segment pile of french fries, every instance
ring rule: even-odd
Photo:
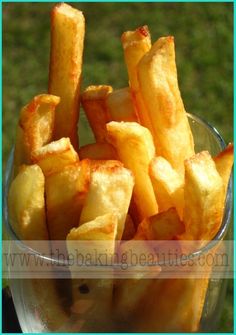
[[[79,247],[81,240],[111,240],[110,252],[115,252],[115,240],[132,240],[191,240],[208,241],[214,238],[221,225],[229,179],[233,162],[233,145],[229,144],[226,149],[213,158],[207,150],[195,154],[193,137],[178,85],[174,40],[173,36],[161,37],[152,45],[148,27],[144,26],[132,31],[124,32],[121,38],[129,79],[129,86],[115,91],[110,85],[91,85],[81,92],[81,81],[85,23],[83,13],[64,3],[54,6],[51,15],[51,46],[48,93],[35,96],[21,111],[17,129],[14,158],[14,178],[9,189],[8,202],[10,220],[17,235],[24,240],[56,240],[73,241]],[[208,283],[207,279],[177,279],[142,281],[136,279],[124,280],[117,283],[111,279],[108,286],[112,312],[129,320],[135,318],[133,331],[194,331],[198,330]],[[84,146],[79,145],[77,131],[81,103],[95,137],[95,142]],[[148,316],[142,314],[149,303]]]

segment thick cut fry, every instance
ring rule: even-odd
[[[77,228],[72,228],[67,237],[67,242],[70,241],[84,240],[97,241],[103,240],[106,241],[113,241],[111,248],[112,253],[114,253],[115,247],[115,243],[117,231],[118,218],[116,214],[109,213],[102,216],[99,216],[94,220],[83,224]]]
[[[138,120],[133,102],[130,88],[127,87],[122,89],[116,90],[112,92],[107,96],[106,103],[110,118],[113,121],[117,121],[138,122]]]
[[[176,208],[179,216],[182,220],[183,215],[184,197],[183,189],[184,185],[183,179],[179,175],[172,167],[169,162],[165,159],[162,156],[156,157],[151,161],[149,171],[152,183],[158,204],[159,212],[164,211],[172,207]]]
[[[216,168],[220,176],[222,177],[224,186],[224,199],[225,199],[230,176],[231,174],[233,162],[233,157],[234,153],[233,151],[234,149],[233,144],[229,144],[226,148],[225,150],[224,150],[215,157],[214,159],[216,166]]]
[[[151,284],[152,286],[153,279],[149,279],[144,275],[147,275],[147,271],[155,271],[155,275],[157,277],[161,269],[161,268],[155,265],[155,270],[153,269],[154,267],[148,267],[148,264],[144,265],[144,261],[139,263],[143,265],[143,272],[133,272],[131,279],[127,279],[117,280],[114,287],[114,297],[113,301],[114,305],[114,311],[115,317],[118,317],[118,320],[122,320],[126,326],[126,322],[132,323],[132,319],[136,324],[137,320],[133,319],[133,316],[143,299],[144,301],[149,299],[149,291]],[[120,259],[123,260],[122,264],[127,266],[131,266],[131,270],[135,263],[138,271],[139,260],[141,255],[150,255],[151,250],[148,245],[146,241],[137,241],[138,239],[145,240],[145,238],[141,238],[139,234],[139,237],[131,240],[123,242],[120,246],[119,251]],[[136,262],[134,259],[132,255],[136,255]],[[125,329],[121,327],[121,330],[124,331]],[[150,259],[146,262],[150,262]],[[152,262],[155,262],[154,258]]]
[[[9,218],[12,226],[18,237],[22,240],[43,240],[45,243],[45,252],[48,253],[49,249],[49,237],[46,222],[44,192],[45,184],[43,172],[38,165],[31,165],[29,166],[22,166],[18,174],[13,181],[10,188],[8,198]],[[44,326],[53,331],[57,331],[67,320],[67,316],[61,304],[61,300],[56,289],[55,283],[54,279],[34,278],[24,280],[25,288],[25,293],[37,302],[38,310],[42,311]],[[28,269],[29,271],[32,264],[34,271],[36,264],[33,262],[28,264]]]
[[[136,229],[133,221],[130,215],[128,213],[126,217],[125,225],[122,237],[122,240],[131,240],[134,236],[136,232]]]
[[[138,116],[138,118],[143,126],[147,127],[153,135],[153,129],[150,118],[146,109],[140,89],[139,84],[137,70],[137,66],[140,61],[145,54],[150,50],[151,46],[151,39],[149,31],[147,26],[143,26],[133,31],[128,31],[123,33],[121,39],[124,51],[124,55],[129,77],[129,82],[131,89],[132,96],[134,103]]]
[[[108,320],[110,319],[111,307],[113,292],[113,279],[101,279],[97,277],[94,279],[82,279],[76,278],[76,271],[78,271],[78,266],[70,267],[73,283],[73,295],[74,301],[72,309],[78,312],[83,319],[83,326],[81,331],[86,331],[91,328],[91,320],[95,323],[94,330],[102,331],[111,329]],[[95,218],[95,220],[82,224],[79,228],[73,228],[67,236],[67,249],[70,254],[76,255],[76,250],[79,250],[79,254],[90,255],[91,265],[97,262],[97,258],[96,254],[103,254],[102,258],[104,262],[104,255],[106,255],[106,260],[107,264],[111,263],[115,250],[115,241],[117,232],[118,218],[116,214],[109,213]],[[84,294],[84,286],[87,290],[86,294]],[[101,265],[99,265],[100,270],[101,272]],[[85,242],[89,240],[89,244]]]
[[[33,152],[51,141],[53,133],[55,109],[59,102],[61,98],[55,96],[46,94],[42,94],[34,97],[31,102],[22,108],[18,126],[17,129],[16,142],[14,156],[14,164],[15,174],[17,174],[19,166],[23,164],[31,163],[31,156]]]
[[[97,142],[104,142],[106,135],[106,123],[110,121],[110,119],[106,105],[106,99],[108,95],[112,92],[112,87],[104,85],[99,85],[97,86],[91,86],[87,87],[85,91],[82,93],[81,100],[83,108],[85,112],[90,125],[93,131],[95,138]]]
[[[183,233],[185,229],[183,222],[181,222],[178,216],[177,212],[175,208],[171,208],[166,211],[159,213],[143,220],[138,227],[138,234],[144,233],[144,234],[148,240],[172,240],[178,235]]]
[[[32,165],[30,166],[22,166],[19,172],[13,181],[10,187],[8,198],[9,217],[13,228],[19,238],[25,240],[48,240],[48,233],[46,224],[44,194],[45,182],[43,173],[38,165]]]
[[[185,161],[185,177],[184,196],[185,200],[184,213],[184,221],[186,229],[186,234],[185,238],[189,238],[195,240],[211,240],[219,229],[222,219],[224,204],[224,187],[222,179],[216,169],[215,163],[207,151],[202,152],[197,154]]]
[[[113,309],[115,317],[120,320],[125,324],[129,323],[132,317],[140,303],[144,299],[148,297],[150,287],[152,284],[152,280],[148,279],[117,279],[114,290],[114,299],[113,297],[114,305]],[[122,331],[126,331],[121,325]]]
[[[140,88],[146,108],[153,126],[154,134],[154,138],[157,154],[167,159],[175,170],[183,175],[184,171],[184,160],[190,157],[194,154],[194,149],[193,138],[178,86],[176,65],[175,61],[174,38],[170,36],[160,38],[152,47],[150,51],[144,56],[138,65],[138,76]]]
[[[61,101],[55,117],[54,139],[59,139],[62,137],[69,137],[74,147],[78,148],[77,124],[79,116],[79,101],[81,74],[85,26],[85,22],[83,14],[79,11],[66,4],[62,3],[55,6],[54,7],[51,14],[51,49],[50,58],[49,81],[49,93],[57,95],[61,97]]]
[[[135,178],[134,195],[134,200],[137,206],[141,218],[144,219],[144,218],[155,214],[158,212],[158,208],[152,184],[149,175],[149,165],[155,154],[155,150],[151,134],[150,134],[149,130],[134,122],[133,123],[125,122],[111,122],[107,124],[107,133],[108,131],[107,139],[116,149],[119,157],[126,167],[130,169],[134,174]]]
[[[46,178],[46,195],[47,217],[50,239],[55,240],[64,240],[71,229],[77,226],[85,199],[89,188],[90,180],[90,164],[89,160],[84,160],[82,161],[65,167],[59,172],[52,174]]]
[[[142,300],[136,313],[133,317],[137,321],[133,329],[134,332],[167,332],[171,333],[180,332],[195,332],[200,331],[199,326],[208,285],[208,278],[196,279],[178,279],[158,279],[152,282],[152,285],[147,293],[149,299],[146,298]],[[148,317],[148,323],[144,321]]]
[[[125,61],[127,66],[128,74],[131,88],[135,91],[139,89],[139,84],[137,76],[137,68],[136,70],[137,65],[144,55],[150,50],[151,46],[151,37],[147,26],[143,26],[138,28],[134,31],[128,31],[123,33],[121,39],[122,45],[123,45]]]
[[[89,144],[84,146],[79,149],[79,158],[82,159],[89,158],[87,159],[100,160],[113,160],[117,159],[117,155],[115,149],[112,145],[109,144],[104,142],[105,143],[97,143]]]
[[[133,188],[134,182],[133,176],[131,172],[123,167],[118,165],[114,161],[110,166],[105,164],[95,165],[93,167],[91,175],[91,182],[87,198],[80,217],[80,224],[93,220],[97,217],[109,213],[114,213],[118,215],[118,226],[117,239],[121,239],[128,210]]]
[[[32,157],[33,162],[38,164],[42,169],[45,176],[47,176],[53,173],[58,172],[66,166],[74,163],[80,160],[79,159],[78,155],[71,144],[69,138],[61,138],[60,140],[52,142],[46,145],[35,151]]]

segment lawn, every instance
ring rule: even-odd
[[[86,37],[83,70],[83,87],[92,84],[109,84],[116,88],[127,86],[127,76],[120,39],[122,32],[144,24],[148,24],[154,42],[159,36],[170,35],[175,36],[177,62],[179,82],[182,95],[187,111],[200,116],[207,120],[219,130],[226,142],[232,141],[233,137],[233,5],[228,3],[76,3],[72,5],[79,8],[84,12],[86,19]],[[47,91],[49,48],[50,37],[49,30],[50,21],[49,16],[52,3],[4,3],[3,8],[3,168],[5,168],[6,160],[14,140],[16,124],[20,109],[25,104],[35,95]],[[233,314],[232,309],[233,286],[231,281],[227,293],[227,298],[224,302],[224,309],[219,331],[232,331]],[[88,129],[80,134],[82,142],[92,139]],[[80,122],[84,122],[83,115]]]

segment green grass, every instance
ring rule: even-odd
[[[227,142],[232,141],[233,133],[233,5],[228,3],[79,3],[72,4],[84,11],[86,19],[86,36],[83,71],[83,87],[92,84],[109,84],[116,88],[127,86],[127,76],[120,39],[122,32],[144,24],[148,24],[154,41],[160,36],[171,34],[175,36],[177,62],[179,82],[183,99],[188,112],[201,116],[217,128]],[[48,3],[4,3],[3,8],[3,168],[4,168],[9,151],[14,142],[16,124],[20,108],[34,96],[47,90],[49,50],[49,14],[52,4]],[[231,281],[224,304],[224,311],[219,331],[232,331],[232,322],[233,318],[232,305],[233,286]],[[92,136],[87,127],[86,131],[81,134],[82,140]]]

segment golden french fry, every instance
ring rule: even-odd
[[[142,272],[137,271],[133,272],[129,279],[120,279],[116,280],[114,288],[114,295],[113,299],[114,313],[115,318],[121,319],[125,322],[131,322],[130,325],[132,325],[132,320],[138,321],[133,318],[139,306],[142,305],[142,301],[145,301],[149,299],[149,290],[152,285],[153,279],[144,278],[148,271],[155,271],[155,276],[157,276],[161,270],[159,266],[152,267],[148,267],[148,263],[142,266],[146,269]],[[136,238],[138,234],[136,234],[134,239],[127,241],[123,242],[120,246],[119,251],[120,259],[122,259],[123,266],[131,266],[131,270],[134,265],[136,265],[138,270],[139,261],[143,255],[149,255],[151,250],[148,245],[144,238]],[[141,263],[144,264],[143,257]],[[135,254],[135,258],[131,256]],[[137,269],[134,267],[133,271]],[[142,240],[144,241],[137,241]]]
[[[220,176],[222,177],[224,186],[224,198],[225,200],[228,185],[230,176],[231,174],[233,162],[234,156],[233,158],[234,153],[234,149],[233,144],[230,143],[225,149],[217,155],[214,159],[216,166],[216,168]]]
[[[172,207],[166,211],[162,212],[150,217],[143,220],[138,227],[138,234],[144,233],[144,234],[148,240],[171,240],[185,231],[184,225],[179,218],[176,209]]]
[[[126,217],[125,225],[122,237],[122,240],[131,240],[134,236],[136,232],[136,229],[133,221],[130,215],[128,213]]]
[[[81,98],[82,105],[97,142],[104,142],[106,135],[106,123],[110,121],[110,118],[107,110],[106,103],[106,99],[108,95],[112,92],[112,86],[100,85],[94,86],[94,85],[86,88],[84,92],[82,93]]]
[[[112,145],[109,144],[104,142],[105,143],[97,143],[89,144],[84,146],[79,149],[79,158],[82,159],[89,158],[87,159],[100,160],[113,160],[117,159],[117,155],[115,149]]]
[[[185,239],[190,238],[194,240],[211,240],[219,229],[222,219],[224,204],[224,186],[223,181],[216,169],[215,163],[207,151],[203,151],[195,155],[185,161],[185,174],[184,197],[186,199],[184,209],[184,214],[183,216],[186,229]]]
[[[60,101],[59,97],[47,94],[42,94],[34,97],[27,105],[22,108],[18,125],[17,130],[15,145],[14,158],[14,166],[15,174],[17,174],[19,166],[22,164],[31,164],[31,157],[33,152],[51,141],[53,133],[55,110],[56,107]]]
[[[54,6],[51,15],[51,50],[50,57],[49,80],[49,93],[57,95],[61,97],[61,101],[55,117],[54,139],[57,140],[63,137],[69,137],[74,147],[78,148],[77,124],[79,116],[79,103],[80,87],[83,50],[85,27],[85,21],[82,12],[64,3],[61,3]]]
[[[127,31],[122,34],[121,40],[123,47],[125,60],[127,67],[130,83],[131,88],[135,91],[139,89],[139,85],[137,75],[137,71],[136,69],[137,65],[143,56],[150,50],[151,46],[151,37],[147,26],[143,26],[138,28],[134,31]]]
[[[165,211],[172,207],[176,208],[179,216],[182,220],[183,215],[184,199],[184,191],[183,193],[184,182],[180,175],[175,171],[167,160],[160,156],[153,159],[150,164],[149,171],[153,187],[156,197],[158,204],[159,211]]]
[[[112,317],[111,312],[111,307],[113,292],[113,280],[96,277],[95,279],[82,279],[76,278],[76,271],[78,271],[78,267],[70,267],[72,279],[74,277],[72,286],[74,303],[73,304],[72,309],[75,313],[79,313],[81,318],[83,319],[83,326],[81,330],[86,332],[87,329],[91,329],[91,319],[95,323],[94,330],[108,330],[110,326],[108,320]],[[72,229],[67,236],[67,249],[69,254],[74,255],[76,254],[76,250],[79,250],[80,255],[90,255],[90,263],[91,265],[97,262],[97,255],[102,254],[104,259],[104,255],[106,255],[106,263],[111,264],[115,249],[115,243],[117,231],[118,217],[115,213],[108,213],[104,215],[96,218],[92,221],[84,223],[80,227]],[[101,264],[99,267],[101,274]],[[86,289],[86,294],[84,294],[84,289]],[[89,240],[89,244],[85,242]]]
[[[195,279],[185,278],[183,279],[178,278],[174,279],[158,279],[152,282],[148,292],[147,292],[149,299],[143,300],[134,316],[137,321],[133,331],[138,332],[167,332],[171,333],[180,332],[195,332],[200,331],[199,326],[205,299],[206,293],[208,286],[208,278]],[[148,317],[148,323],[143,321]]]
[[[32,165],[28,166],[22,166],[19,172],[13,181],[10,187],[8,198],[9,217],[13,228],[17,235],[22,240],[41,240],[45,242],[44,251],[47,254],[50,249],[49,244],[49,236],[46,222],[44,194],[45,184],[43,172],[38,165]],[[54,279],[34,278],[29,279],[24,279],[22,289],[23,291],[26,284],[25,291],[35,301],[37,301],[38,309],[43,311],[42,313],[44,325],[43,326],[52,331],[57,331],[63,324],[66,320],[67,316],[61,304],[61,298],[56,289],[55,283]],[[29,262],[28,268],[29,272],[32,265],[34,272],[36,264]],[[22,255],[24,256],[23,250]]]
[[[19,238],[23,240],[48,240],[48,233],[46,224],[44,196],[45,182],[44,176],[42,171],[38,165],[21,166],[21,169],[11,184],[8,196],[9,217],[13,228]]]
[[[90,179],[90,164],[89,160],[81,160],[83,161],[66,166],[58,172],[49,175],[46,179],[46,199],[47,217],[50,239],[55,240],[65,240],[66,237],[70,230],[78,225],[79,220],[82,209],[84,203],[89,189]]]
[[[137,117],[134,105],[130,88],[127,87],[122,89],[116,90],[107,95],[106,102],[106,104],[110,118],[110,120],[115,121],[139,122],[138,121],[138,117]]]
[[[33,153],[32,157],[32,161],[40,166],[43,171],[44,175],[47,176],[53,173],[58,172],[66,166],[74,163],[80,161],[77,153],[74,149],[70,142],[70,138],[61,138],[60,140],[52,142],[40,148]]]
[[[149,289],[152,284],[152,280],[148,279],[117,279],[115,285],[113,301],[114,306],[113,308],[113,312],[116,318],[119,320],[125,321],[125,323],[129,322],[138,307],[141,303],[143,299],[147,298],[149,293]]]
[[[183,175],[184,171],[184,160],[190,157],[194,154],[194,149],[193,138],[178,86],[176,65],[175,61],[174,38],[171,36],[160,38],[152,47],[148,53],[142,58],[137,67],[140,90],[144,100],[145,105],[153,127],[154,133],[154,141],[158,155],[162,156],[167,159],[175,170]]]
[[[118,226],[117,239],[121,239],[132,193],[134,182],[132,173],[127,169],[121,166],[119,162],[113,161],[109,164],[109,160],[107,164],[95,164],[92,169],[91,178],[91,182],[88,194],[80,218],[80,224],[93,220],[97,217],[109,213],[116,213],[118,216]]]
[[[128,168],[133,172],[135,178],[134,195],[134,199],[141,218],[144,219],[144,218],[155,214],[158,212],[158,208],[153,188],[148,171],[150,162],[155,155],[155,150],[151,134],[150,134],[149,130],[134,122],[111,122],[107,124],[107,139],[115,148],[120,159],[124,164]]]
[[[95,241],[112,241],[111,249],[112,253],[114,253],[115,247],[115,243],[117,231],[118,219],[117,215],[113,213],[109,213],[102,216],[97,216],[94,220],[84,223],[78,227],[71,229],[66,238],[67,242],[70,241],[86,240]],[[68,243],[69,249],[72,246]],[[76,246],[78,243],[76,241]]]
[[[124,51],[124,55],[129,77],[129,83],[131,88],[131,92],[138,118],[141,124],[150,130],[153,135],[153,129],[150,118],[146,109],[140,89],[138,79],[137,66],[140,61],[145,54],[150,50],[151,46],[151,37],[147,26],[143,26],[138,28],[134,31],[128,31],[123,33],[121,39]]]

